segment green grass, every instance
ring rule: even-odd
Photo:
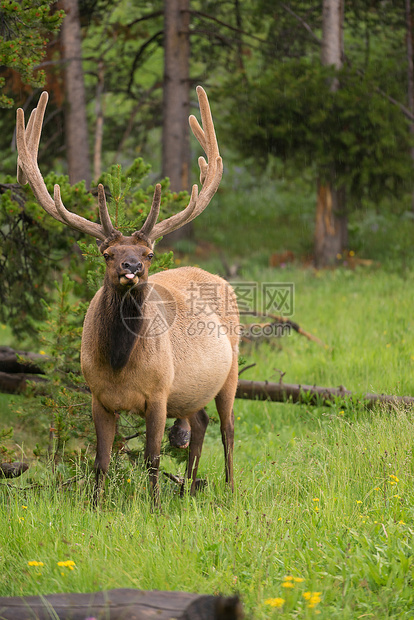
[[[240,593],[248,616],[256,619],[279,618],[411,618],[414,605],[414,511],[414,419],[411,411],[400,408],[365,411],[361,408],[296,405],[237,400],[236,404],[235,493],[232,497],[223,486],[223,458],[218,424],[210,423],[198,474],[208,479],[209,487],[195,498],[180,498],[166,478],[162,483],[163,514],[151,514],[143,472],[113,463],[102,508],[97,511],[90,510],[88,485],[81,476],[77,482],[58,488],[57,484],[67,479],[64,469],[55,480],[43,465],[34,463],[24,478],[0,486],[0,501],[3,517],[0,523],[0,592],[1,596],[121,588],[186,590],[203,593]],[[360,394],[367,391],[414,395],[413,271],[400,275],[382,270],[326,271],[291,269],[272,270],[252,266],[243,274],[248,280],[295,283],[295,321],[326,343],[327,349],[296,334],[242,349],[248,363],[257,363],[243,378],[279,381],[278,369],[285,372],[284,381],[333,386],[341,385]],[[163,467],[173,473],[184,466],[164,458]],[[69,560],[75,562],[74,570],[56,563]],[[29,561],[43,562],[43,566],[28,566]],[[318,592],[312,604],[308,594]],[[30,489],[30,479],[40,485]]]

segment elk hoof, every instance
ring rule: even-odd
[[[191,437],[191,430],[187,420],[183,420],[177,419],[174,423],[170,430],[169,435],[169,441],[171,446],[177,448],[182,449],[186,449],[189,445]]]

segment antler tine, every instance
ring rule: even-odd
[[[150,234],[157,221],[159,215],[161,200],[161,184],[157,183],[155,187],[152,204],[151,205],[150,211],[142,227],[139,232],[141,234],[147,236]]]
[[[197,91],[203,128],[192,114],[189,118],[190,126],[196,138],[206,153],[207,161],[203,157],[199,157],[200,177],[202,188],[199,195],[197,185],[193,186],[190,202],[182,212],[154,225],[149,234],[152,241],[181,227],[195,218],[206,208],[217,189],[221,180],[223,169],[222,160],[220,156],[212,116],[207,96],[202,86],[197,86]]]
[[[37,155],[43,121],[45,111],[48,99],[48,93],[44,90],[39,99],[38,106],[33,110],[30,116],[26,130],[24,132],[24,116],[23,119],[23,129],[27,148],[29,153],[31,153],[34,160],[37,160]],[[17,177],[18,181],[23,185],[27,183],[27,178],[21,166],[20,157],[18,159]]]
[[[100,204],[100,212],[102,225],[92,222],[67,210],[62,203],[59,185],[55,186],[54,199],[50,196],[37,163],[37,155],[44,115],[48,98],[47,92],[43,92],[39,100],[38,107],[32,112],[26,130],[24,120],[24,112],[20,107],[17,111],[16,120],[16,139],[18,155],[17,179],[22,184],[29,184],[38,202],[46,212],[58,221],[67,225],[79,231],[103,240],[108,236],[107,232],[113,230],[109,215],[105,215],[105,209]]]
[[[109,215],[106,199],[105,192],[103,184],[98,184],[98,202],[100,218],[101,224],[105,233],[106,237],[110,236],[115,230]]]

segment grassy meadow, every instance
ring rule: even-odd
[[[115,588],[157,589],[241,595],[247,617],[257,620],[273,618],[367,619],[412,618],[414,606],[414,412],[401,406],[367,411],[361,406],[311,406],[236,400],[235,492],[232,496],[223,485],[224,464],[217,416],[213,404],[208,409],[211,418],[198,475],[208,480],[208,487],[195,498],[180,498],[173,483],[161,475],[163,513],[152,513],[141,468],[129,466],[120,458],[113,458],[103,503],[97,511],[91,510],[89,480],[81,463],[73,460],[72,479],[59,466],[55,475],[32,452],[38,437],[14,417],[8,405],[13,398],[0,394],[0,428],[14,425],[13,450],[32,464],[28,472],[16,481],[0,482],[0,596],[92,591]],[[313,196],[305,182],[295,198],[287,181],[277,188],[254,189],[235,174],[227,181],[239,191],[220,216],[227,195],[222,194],[197,223],[196,236],[219,251],[184,244],[176,255],[178,264],[197,263],[213,271],[223,272],[220,247],[239,268],[238,281],[294,283],[295,321],[323,342],[324,347],[293,332],[290,336],[241,346],[246,364],[256,364],[242,375],[244,379],[279,381],[281,371],[285,382],[337,387],[342,385],[358,394],[371,392],[414,396],[414,268],[407,236],[411,222],[375,220],[370,237],[366,232],[369,221],[352,220],[354,250],[377,261],[371,267],[347,268],[316,272],[305,263],[311,240]],[[268,268],[270,254],[292,248],[297,260],[284,268]],[[181,473],[185,465],[164,457],[162,471]],[[0,331],[1,344],[13,344],[8,330]],[[275,212],[263,209],[275,197]],[[264,239],[262,230],[272,230]]]
[[[213,405],[199,475],[208,479],[208,487],[195,498],[180,499],[172,482],[162,479],[163,514],[151,514],[142,470],[122,467],[114,460],[103,506],[95,512],[89,506],[88,484],[80,470],[77,482],[59,485],[42,464],[31,458],[34,439],[26,429],[15,428],[23,454],[33,462],[29,472],[9,485],[2,483],[0,497],[3,518],[0,527],[0,592],[1,596],[121,588],[188,590],[203,593],[239,593],[250,618],[409,618],[414,606],[414,491],[414,420],[412,411],[399,408],[368,411],[338,405],[317,407],[236,400],[235,494],[231,496],[224,487],[222,448]],[[338,270],[322,272],[294,267],[276,270],[252,268],[248,279],[295,283],[295,321],[326,343],[325,348],[295,333],[285,338],[242,347],[246,362],[257,365],[244,373],[244,378],[279,380],[279,369],[286,373],[284,381],[345,387],[361,394],[368,391],[402,394],[414,394],[414,327],[412,317],[414,272],[402,276],[377,269]],[[0,402],[4,422],[13,422],[6,405],[10,397],[2,396]],[[164,458],[163,469],[175,474],[183,466]]]

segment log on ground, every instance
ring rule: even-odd
[[[156,618],[158,620],[238,620],[243,618],[242,606],[238,597],[225,597],[182,592],[142,591],[131,589],[118,589],[85,594],[73,593],[53,594],[44,596],[6,597],[0,598],[0,619],[5,620],[49,620],[53,618],[69,620],[84,620],[88,618],[99,620],[147,620]]]
[[[30,381],[38,383],[43,382],[47,382],[47,378],[37,375],[31,375],[23,373],[8,373],[0,371],[0,392],[7,393],[16,394],[24,392],[27,386],[27,382]]]
[[[4,346],[0,346],[0,371],[7,373],[22,373],[43,374],[44,372],[39,362],[46,360],[49,356],[26,351],[15,350],[10,347]],[[25,363],[24,363],[18,358],[24,358]]]
[[[268,400],[276,402],[281,402],[306,403],[314,405],[320,403],[328,403],[344,401],[362,402],[368,409],[378,403],[390,405],[402,404],[410,406],[414,406],[414,397],[379,394],[369,394],[357,395],[350,391],[342,387],[338,388],[330,388],[298,384],[275,383],[243,380],[239,379],[235,398],[255,400]]]

